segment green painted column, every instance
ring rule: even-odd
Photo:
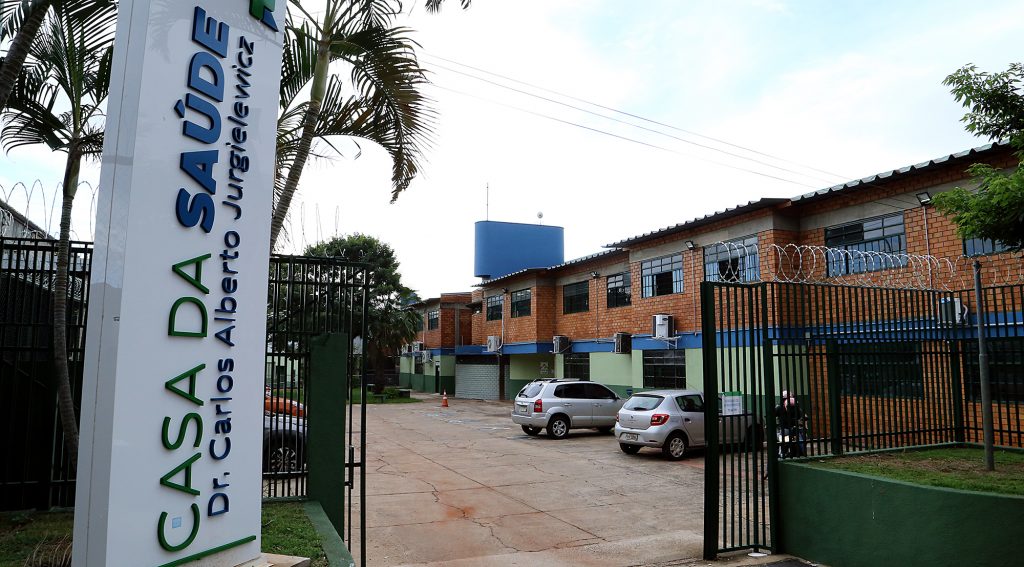
[[[324,512],[339,534],[343,534],[345,502],[345,433],[347,402],[346,375],[348,352],[350,342],[345,334],[338,333],[319,336],[312,340],[309,383],[307,428],[308,478],[308,495],[310,499],[319,501]]]

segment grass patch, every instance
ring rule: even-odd
[[[73,530],[73,512],[19,512],[0,514],[0,567],[49,566],[48,562],[32,563],[29,559],[63,554],[65,548],[70,554],[70,543]],[[262,510],[262,546],[264,552],[312,558],[312,567],[328,567],[329,563],[321,546],[321,539],[304,511],[302,502],[264,503]]]
[[[64,549],[70,550],[70,539],[73,528],[73,512],[19,512],[0,514],[0,567],[20,567],[33,564],[28,561],[32,558],[49,557],[53,555],[63,555]],[[47,565],[41,562],[34,564]]]
[[[312,558],[312,567],[328,567],[329,563],[321,546],[320,538],[304,511],[302,502],[289,502],[287,503],[264,503],[262,510],[262,546],[264,552]]]
[[[866,455],[847,456],[810,463],[814,466],[847,471],[924,485],[973,491],[1024,496],[1024,453],[1008,451],[995,451],[995,471],[985,471],[983,448],[968,447],[964,448],[949,448],[899,452],[890,452]]]

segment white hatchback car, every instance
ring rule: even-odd
[[[636,394],[627,400],[618,414],[614,431],[621,450],[628,454],[634,454],[644,447],[661,448],[666,457],[674,460],[682,458],[689,448],[706,445],[704,427],[704,397],[702,392],[697,390],[655,390]],[[722,443],[762,443],[764,438],[763,429],[751,413],[720,417],[719,436]]]

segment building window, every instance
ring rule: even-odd
[[[760,281],[758,245],[758,237],[752,236],[704,247],[705,281],[718,281],[739,283]]]
[[[563,355],[563,376],[567,379],[590,380],[590,357],[588,353],[568,353]]]
[[[858,252],[876,252],[888,254],[906,254],[906,242],[904,226],[904,216],[902,212],[825,229],[825,247]],[[828,276],[861,273],[906,265],[906,256],[893,259],[874,259],[861,254],[852,255],[839,253],[830,253],[828,259]]]
[[[434,330],[439,328],[439,310],[434,310],[427,313],[427,326],[428,330]]]
[[[1019,338],[989,338],[987,342],[989,358],[989,369],[992,400],[997,403],[1024,403],[1024,345]],[[981,401],[980,379],[977,340],[969,340],[962,343],[964,345],[963,354],[965,374],[964,383],[966,399],[977,402]]]
[[[627,272],[607,277],[607,308],[613,308],[631,305],[631,282],[629,273]]]
[[[568,314],[581,312],[585,312],[589,310],[589,279],[571,284],[567,284],[563,286],[563,314]]]
[[[643,388],[664,388],[681,389],[686,387],[686,379],[685,350],[643,350]]]
[[[525,290],[516,291],[511,294],[511,318],[530,316],[531,314],[531,297],[532,299],[531,289],[523,289]]]
[[[501,320],[503,316],[503,311],[504,295],[496,295],[486,298],[486,320],[488,321]]]
[[[422,358],[418,352],[413,355],[414,365],[414,369],[413,373],[420,375],[424,373],[424,363]]]
[[[642,297],[650,297],[683,292],[683,280],[682,255],[678,254],[645,261],[641,263],[642,289]]]
[[[874,396],[892,398],[908,398],[919,399],[923,398],[924,386],[921,358],[921,345],[917,342],[886,342],[880,343],[839,344],[836,351],[841,392],[848,395]]]
[[[1003,242],[990,239],[978,238],[963,239],[964,254],[967,256],[977,256],[998,253],[1010,250]]]

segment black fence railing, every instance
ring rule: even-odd
[[[75,496],[74,472],[67,458],[55,402],[57,388],[53,366],[52,339],[52,289],[56,263],[54,240],[0,238],[0,431],[4,436],[7,459],[0,459],[0,510],[74,506]],[[309,371],[309,339],[321,333],[340,332],[365,338],[366,267],[331,259],[272,256],[269,287],[264,430],[264,496],[270,499],[306,496],[305,406]],[[74,242],[71,247],[68,299],[68,342],[69,366],[77,412],[79,405],[86,337],[86,323],[92,243]],[[359,376],[359,354],[349,356],[349,378]],[[351,423],[348,444],[353,444]]]
[[[0,428],[4,441],[6,458],[0,460],[0,509],[67,507],[74,505],[74,476],[67,457],[55,402],[57,390],[52,348],[52,305],[57,243],[53,240],[0,238]],[[79,404],[84,353],[89,272],[92,258],[91,243],[75,242],[70,246],[67,327],[69,366],[76,409]]]

